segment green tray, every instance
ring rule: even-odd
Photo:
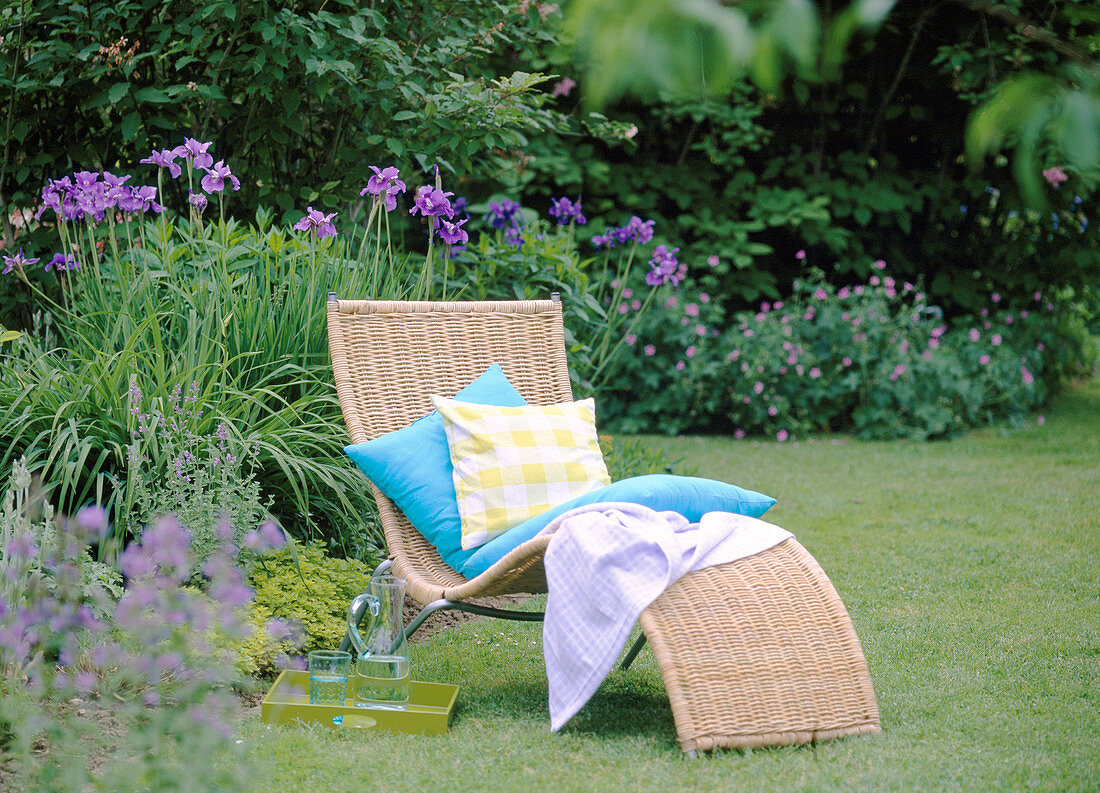
[[[290,725],[308,725],[317,724],[335,729],[373,731],[388,731],[432,735],[446,733],[460,687],[452,685],[411,681],[409,704],[402,710],[383,708],[357,707],[350,698],[342,705],[314,705],[309,703],[309,677],[306,671],[283,670],[261,703],[261,718],[264,723]]]

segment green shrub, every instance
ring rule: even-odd
[[[280,656],[296,650],[306,653],[314,649],[335,649],[340,643],[347,627],[347,608],[353,598],[367,589],[371,570],[379,560],[370,560],[370,564],[352,559],[341,559],[328,556],[323,545],[313,542],[300,545],[294,550],[286,548],[264,555],[248,575],[248,582],[255,592],[248,619],[255,628],[261,628],[274,620],[293,626],[293,635],[270,639],[270,631],[258,630],[243,646],[241,652],[242,662],[250,673],[269,673],[281,662]]]
[[[737,436],[759,432],[783,441],[800,432],[855,431],[859,436],[929,438],[953,434],[965,428],[1001,421],[1020,424],[1069,378],[1089,372],[1094,360],[1082,314],[1070,292],[1048,297],[1037,291],[1026,304],[1009,307],[997,292],[975,320],[961,317],[949,322],[914,284],[895,280],[878,259],[867,282],[836,289],[819,277],[798,283],[790,301],[763,302],[757,312],[737,315],[727,323],[706,294],[690,290],[665,302],[665,311],[648,317],[635,338],[620,381],[604,400],[604,428],[611,431],[676,433],[690,429],[719,430]]]

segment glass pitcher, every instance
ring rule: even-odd
[[[406,580],[390,575],[383,575],[371,580],[368,590],[354,599],[348,608],[348,630],[350,639],[358,654],[354,670],[355,705],[361,707],[404,709],[408,704],[410,677],[410,659],[404,631],[403,608]],[[366,630],[361,634],[359,628],[359,617],[367,618],[370,612]]]

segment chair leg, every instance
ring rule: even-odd
[[[628,670],[632,663],[645,645],[647,640],[644,632],[642,632],[625,656],[619,667],[622,672]]]

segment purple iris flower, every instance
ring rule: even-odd
[[[522,248],[524,244],[523,231],[523,226],[515,225],[505,229],[504,238],[507,243],[518,248]]]
[[[598,248],[603,247],[613,248],[618,240],[617,234],[618,228],[610,227],[601,235],[596,235],[591,238],[591,242]]]
[[[334,236],[338,233],[332,220],[337,213],[332,213],[326,216],[322,212],[314,210],[311,206],[307,208],[307,213],[293,228],[300,231],[313,231],[318,238],[322,238]]]
[[[46,209],[52,209],[57,216],[64,218],[63,203],[67,198],[73,186],[70,177],[64,177],[58,180],[49,180],[42,192],[43,204],[35,214],[35,219],[40,220]]]
[[[387,211],[395,211],[397,204],[397,194],[406,192],[407,186],[399,177],[399,171],[396,167],[390,166],[380,170],[377,166],[369,166],[376,174],[369,178],[366,187],[360,192],[361,196],[369,194],[382,197],[375,200],[382,200]]]
[[[210,169],[213,165],[212,155],[208,154],[207,149],[212,145],[212,141],[203,143],[191,138],[185,138],[184,144],[175,148],[172,152],[175,156],[186,158],[187,162],[193,167],[197,169]]]
[[[453,218],[454,211],[449,198],[453,196],[453,192],[446,192],[428,185],[424,185],[417,189],[414,206],[410,210],[410,214],[420,213],[423,217],[434,216],[444,216],[449,219]]]
[[[77,188],[86,190],[98,182],[101,174],[97,172],[82,171],[74,173],[75,185]]]
[[[200,214],[204,211],[208,204],[208,200],[205,194],[201,193],[196,193],[189,189],[188,192],[188,204],[192,207]]]
[[[453,223],[447,220],[441,220],[438,232],[439,237],[446,243],[450,245],[459,244],[465,244],[469,241],[468,233],[460,227],[467,222],[468,218],[464,218]]]
[[[646,283],[653,286],[669,283],[676,285],[686,274],[686,266],[680,264],[677,260],[675,254],[679,251],[678,247],[669,249],[664,245],[658,245],[654,251],[653,256],[649,262],[651,269],[645,276]]]
[[[21,246],[18,252],[15,256],[3,256],[3,261],[5,266],[1,274],[7,274],[17,269],[21,271],[25,266],[33,264],[40,260],[37,258],[28,258],[24,256],[23,249]]]
[[[172,178],[178,178],[182,172],[181,166],[175,161],[179,155],[177,150],[164,149],[159,152],[155,150],[146,158],[139,161],[142,164],[148,164],[155,165],[159,168],[168,168]]]
[[[152,186],[130,187],[118,197],[118,208],[128,213],[143,213],[151,211],[157,213],[164,211],[164,207],[160,205],[155,201],[157,189]]]
[[[617,231],[617,235],[620,242],[625,242],[632,240],[641,245],[646,244],[652,240],[654,235],[653,228],[655,224],[654,220],[643,221],[637,216],[632,216],[626,225]]]
[[[50,262],[45,265],[45,272],[54,269],[60,272],[66,272],[80,269],[80,263],[70,254],[57,253],[53,257]]]
[[[360,195],[370,194],[375,195],[390,191],[403,192],[407,191],[405,183],[399,179],[399,171],[396,167],[390,166],[380,170],[377,166],[370,166],[375,175],[369,178],[366,186]]]
[[[486,217],[487,221],[491,227],[500,230],[506,229],[511,225],[518,225],[517,215],[520,211],[522,207],[519,203],[508,199],[504,199],[500,202],[494,201],[489,201],[489,211]]]
[[[587,221],[585,217],[582,213],[582,208],[579,196],[576,202],[572,202],[566,197],[562,197],[558,199],[552,199],[549,214],[557,219],[558,225],[566,225],[575,220],[578,225],[585,225]]]
[[[206,168],[206,174],[201,181],[201,188],[208,193],[220,192],[225,189],[226,183],[226,177],[230,180],[232,187],[235,191],[240,189],[240,182],[231,172],[229,167],[224,164],[224,160],[220,160],[211,168]]]

